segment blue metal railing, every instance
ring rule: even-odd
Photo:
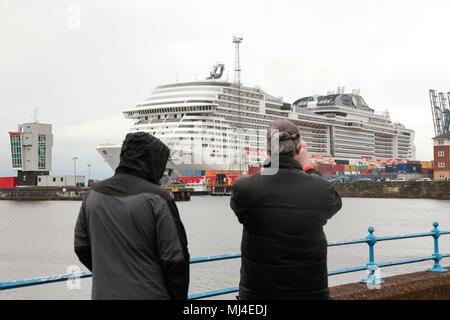
[[[439,251],[439,243],[438,241],[440,236],[450,234],[450,231],[443,231],[438,229],[439,223],[434,221],[433,228],[430,232],[404,235],[379,237],[374,236],[374,227],[368,227],[369,235],[362,239],[348,241],[332,242],[327,243],[329,247],[366,243],[369,245],[369,262],[365,265],[329,271],[328,276],[334,275],[369,270],[368,278],[359,282],[372,285],[381,285],[385,281],[377,277],[376,272],[379,268],[433,260],[435,264],[426,271],[437,272],[444,272],[449,271],[440,265],[440,261],[444,258],[450,257],[450,253],[442,254]],[[434,240],[434,252],[431,256],[402,260],[379,263],[375,263],[374,252],[376,242],[404,239],[423,237],[432,236]],[[0,283],[0,291],[10,289],[29,286],[52,283],[83,278],[93,277],[91,273],[83,272],[75,274],[68,274],[37,278],[33,279],[7,282]],[[191,264],[224,260],[233,259],[241,257],[240,253],[227,254],[194,258],[190,259]],[[235,292],[239,291],[239,287],[228,288],[189,295],[188,299],[197,299],[216,296]]]

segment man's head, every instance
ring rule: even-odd
[[[122,146],[119,165],[116,170],[116,173],[126,173],[141,177],[154,183],[157,184],[161,177],[163,176],[170,153],[169,148],[157,138],[145,132],[136,132],[127,134]]]
[[[276,151],[280,154],[285,154],[290,155],[293,157],[299,153],[301,144],[300,132],[298,128],[295,124],[290,121],[286,119],[278,119],[271,123],[268,128],[267,133],[267,149],[270,155]],[[278,143],[278,150],[272,150],[272,143],[276,148]]]

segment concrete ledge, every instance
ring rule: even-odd
[[[381,284],[381,289],[369,289],[365,284],[355,283],[342,285],[330,288],[330,294],[333,300],[450,300],[450,271],[442,273],[424,271],[383,278],[385,283]],[[450,270],[447,266],[446,268]]]

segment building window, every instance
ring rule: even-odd
[[[439,145],[443,145],[443,140],[441,139],[439,139],[438,142]]]
[[[46,169],[46,159],[44,158],[39,158],[38,161],[38,169]]]
[[[440,174],[439,177],[441,179],[445,178],[445,175],[444,174]]]
[[[56,182],[56,178],[54,176],[53,178],[53,182]]]
[[[46,155],[46,147],[44,146],[39,146],[38,149],[38,156],[41,157],[45,157]]]
[[[443,162],[439,162],[438,164],[438,168],[445,168],[445,163]]]
[[[443,157],[445,154],[445,152],[443,151],[438,151],[438,155],[439,157]]]
[[[38,144],[46,144],[46,135],[40,134],[38,136]]]

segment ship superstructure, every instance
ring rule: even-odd
[[[260,166],[267,156],[266,145],[266,131],[269,124],[278,118],[286,118],[292,121],[299,127],[302,139],[306,141],[311,155],[345,161],[349,163],[358,163],[366,159],[385,159],[410,160],[415,158],[414,131],[391,121],[387,113],[377,114],[370,108],[359,94],[342,92],[320,96],[310,96],[299,99],[291,104],[260,89],[222,80],[224,65],[218,64],[207,79],[199,81],[176,83],[159,86],[153,90],[147,99],[133,108],[123,112],[125,118],[135,120],[130,132],[143,131],[148,132],[165,142],[171,150],[170,164],[176,175],[185,175],[187,169],[191,172],[209,170],[236,170],[245,171],[248,166]],[[114,170],[119,161],[120,145],[99,145],[97,150]]]

